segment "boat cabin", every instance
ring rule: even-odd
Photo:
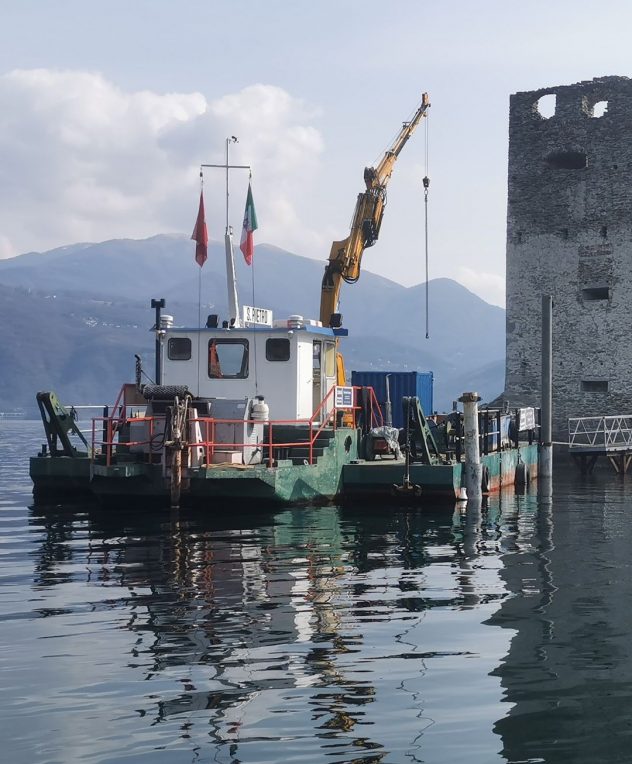
[[[270,418],[276,420],[305,420],[311,417],[336,384],[336,337],[333,329],[322,327],[319,322],[306,320],[299,316],[293,316],[288,319],[276,320],[269,326],[254,325],[237,327],[217,327],[197,329],[181,328],[163,324],[161,330],[161,384],[166,385],[185,385],[195,397],[205,399],[252,399],[262,395],[269,408]],[[324,407],[328,411],[334,407],[332,394]]]

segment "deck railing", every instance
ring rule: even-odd
[[[353,388],[353,406],[339,407],[335,405],[336,387],[332,388],[309,419],[282,420],[222,419],[211,417],[193,417],[188,420],[191,425],[198,424],[202,431],[202,439],[186,445],[190,452],[200,448],[204,449],[206,464],[210,464],[216,451],[241,451],[245,448],[258,447],[267,451],[267,463],[271,466],[281,449],[308,448],[308,464],[314,464],[314,450],[318,438],[326,428],[331,427],[334,431],[341,426],[353,428],[358,427],[358,414],[366,409],[359,401],[361,386]],[[109,467],[117,454],[128,453],[132,448],[145,449],[150,462],[152,452],[161,452],[164,444],[165,415],[145,416],[143,406],[135,405],[127,406],[121,403],[122,395],[120,394],[109,416],[96,417],[92,418],[92,458],[105,456],[105,463]],[[262,425],[267,429],[266,443],[216,441],[217,425],[251,426]],[[275,431],[287,426],[303,426],[309,429],[305,440],[275,441]],[[363,388],[369,390],[367,415],[371,427],[383,425],[383,414],[372,388]],[[133,424],[139,424],[147,422],[148,432],[147,439],[133,441],[127,428]],[[125,432],[125,439],[121,441],[120,436]]]

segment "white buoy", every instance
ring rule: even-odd
[[[459,488],[459,489],[457,497],[457,501],[462,502],[466,502],[468,499],[466,486],[463,486]]]

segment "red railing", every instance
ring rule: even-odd
[[[314,448],[319,435],[330,425],[334,430],[339,426],[356,428],[358,413],[365,407],[357,402],[362,389],[368,391],[367,409],[371,427],[384,425],[383,415],[373,389],[357,387],[353,388],[353,406],[335,406],[336,387],[332,388],[309,419],[281,420],[267,420],[220,419],[212,417],[195,417],[188,420],[190,424],[199,424],[204,429],[203,440],[186,444],[189,451],[204,447],[206,464],[210,464],[216,451],[236,451],[259,446],[268,450],[268,465],[273,466],[275,449],[309,448],[309,465],[314,464]],[[153,451],[161,451],[163,447],[154,449],[154,439],[159,431],[155,423],[165,421],[165,415],[143,416],[127,416],[127,409],[139,409],[138,405],[126,406],[120,403],[122,390],[109,417],[95,417],[92,421],[92,459],[99,453],[105,456],[106,465],[110,466],[118,450],[128,452],[130,448],[146,448],[150,459]],[[262,425],[268,428],[268,437],[266,443],[216,441],[217,425]],[[309,438],[301,441],[278,442],[274,438],[275,426],[309,426]],[[146,440],[117,439],[125,425],[148,422],[148,436]],[[102,430],[102,441],[97,440],[98,428]]]

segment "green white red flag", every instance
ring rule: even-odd
[[[243,226],[240,244],[240,248],[248,265],[252,264],[254,253],[254,241],[253,232],[258,228],[258,224],[252,195],[251,184],[249,183],[245,210],[244,215]]]
[[[195,260],[201,268],[207,259],[208,245],[208,235],[205,217],[203,194],[201,190],[200,196],[199,209],[195,225],[191,239],[196,241],[196,247]]]

